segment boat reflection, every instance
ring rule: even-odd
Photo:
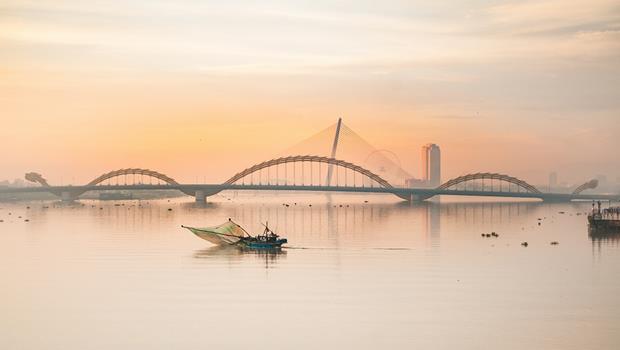
[[[220,245],[196,251],[194,254],[194,258],[199,259],[218,259],[216,260],[226,259],[231,263],[237,263],[246,260],[251,260],[264,262],[266,268],[270,268],[280,259],[285,258],[287,253],[285,249],[253,249],[227,245]]]
[[[620,229],[598,228],[593,226],[589,226],[588,231],[588,235],[590,239],[594,244],[594,242],[601,243],[616,243],[620,242]]]

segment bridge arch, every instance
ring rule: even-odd
[[[25,174],[25,178],[26,180],[31,182],[40,184],[43,187],[50,187],[49,183],[47,181],[41,174],[34,172],[30,172]]]
[[[171,185],[178,185],[178,182],[172,178],[166,175],[159,172],[148,169],[134,168],[129,168],[125,169],[122,169],[111,171],[100,176],[89,182],[86,186],[94,186],[99,184],[109,179],[116,177],[128,175],[141,175],[156,178],[167,183]]]
[[[444,183],[437,187],[437,189],[447,189],[454,186],[464,182],[475,180],[482,180],[486,179],[497,180],[507,182],[515,185],[529,192],[538,194],[542,194],[542,192],[532,185],[518,178],[503,174],[495,173],[490,173],[481,173],[469,174],[457,177],[450,180]]]
[[[591,180],[586,182],[576,188],[572,193],[574,195],[575,195],[579,194],[585,190],[589,189],[593,189],[597,187],[599,183],[598,180],[599,179],[593,179]]]
[[[349,169],[366,177],[376,182],[383,187],[388,188],[393,188],[393,186],[387,181],[371,171],[355,164],[333,158],[321,156],[302,155],[277,158],[262,162],[245,169],[234,175],[222,184],[232,184],[245,177],[266,168],[282,164],[304,162],[324,163]]]
[[[180,185],[177,181],[170,177],[160,172],[148,169],[136,168],[126,168],[112,171],[105,173],[94,179],[84,186],[90,187],[99,185],[105,181],[113,178],[128,175],[136,175],[145,176],[157,179],[162,181],[169,185],[175,186]],[[194,196],[196,192],[185,190],[180,190],[185,194],[192,196]],[[73,193],[76,197],[88,191],[87,190],[77,193]]]

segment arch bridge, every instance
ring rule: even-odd
[[[532,185],[518,178],[503,174],[485,172],[487,173],[477,173],[464,175],[450,180],[437,187],[438,190],[442,190],[452,188],[457,188],[464,183],[466,190],[467,188],[467,184],[475,185],[473,190],[483,190],[488,189],[489,184],[492,192],[495,188],[495,184],[500,192],[506,190],[510,192],[516,188],[517,192],[522,190],[526,192],[537,194],[542,194],[542,192]],[[503,187],[502,184],[508,184],[507,188]]]
[[[74,200],[87,191],[116,190],[158,190],[173,189],[194,197],[199,202],[205,201],[207,197],[225,190],[261,190],[316,191],[362,193],[388,193],[409,201],[425,200],[437,195],[486,196],[524,198],[534,198],[546,200],[599,199],[608,199],[603,195],[585,195],[580,192],[595,185],[591,181],[579,187],[571,194],[544,193],[524,180],[504,174],[486,172],[463,175],[450,180],[435,188],[408,188],[395,186],[379,175],[361,166],[342,160],[329,157],[309,155],[298,155],[272,159],[256,164],[241,171],[220,184],[182,184],[171,177],[160,172],[148,169],[134,168],[119,169],[105,173],[82,186],[50,186],[39,173],[30,173],[25,176],[27,180],[39,183],[42,187],[30,187],[17,190],[13,189],[5,190],[0,189],[0,193],[5,192],[48,192],[61,196],[63,200]],[[607,196],[613,199],[620,199],[620,196]]]

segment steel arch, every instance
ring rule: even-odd
[[[516,185],[524,189],[529,192],[534,193],[541,194],[542,192],[532,185],[526,182],[515,177],[503,174],[495,173],[476,173],[474,174],[469,174],[457,177],[448,181],[437,187],[437,189],[445,189],[467,181],[482,179],[489,179],[498,180],[511,183]]]
[[[43,187],[50,187],[49,183],[47,181],[41,174],[34,172],[30,172],[25,174],[25,179],[31,182],[40,184]]]
[[[119,176],[130,175],[144,175],[156,178],[165,182],[171,185],[178,185],[179,183],[175,180],[171,178],[166,175],[153,170],[136,168],[128,168],[126,169],[121,169],[109,172],[104,174],[89,182],[86,186],[93,186],[97,185],[106,180],[112,178]]]
[[[586,182],[576,188],[576,189],[571,193],[575,195],[579,194],[585,190],[589,189],[593,189],[597,187],[599,183],[598,180],[599,179],[593,179],[591,180]]]
[[[352,170],[369,178],[386,188],[393,188],[393,186],[387,181],[369,170],[354,164],[333,158],[321,156],[301,155],[297,156],[292,156],[277,158],[254,165],[236,174],[222,184],[232,184],[244,177],[263,169],[280,164],[302,162],[308,162],[325,163],[343,167]]]

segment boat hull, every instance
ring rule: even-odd
[[[595,229],[606,230],[620,230],[620,220],[608,219],[598,219],[596,218],[588,217],[588,222],[591,228]]]
[[[242,239],[236,244],[245,248],[254,249],[280,249],[283,244],[287,243],[287,239],[279,239],[272,242],[251,241],[249,240]]]

